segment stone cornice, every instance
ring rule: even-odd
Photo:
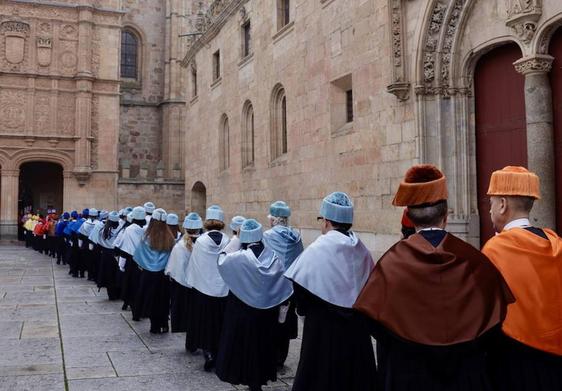
[[[233,14],[239,10],[241,6],[249,0],[215,0],[211,5],[205,17],[209,22],[201,26],[204,31],[200,31],[203,33],[189,48],[184,58],[181,62],[182,67],[187,67],[201,48],[212,40],[217,35]],[[212,10],[218,8],[221,4],[223,3],[221,10],[218,14],[212,16]]]
[[[50,7],[70,8],[75,9],[89,9],[93,12],[98,13],[112,13],[121,15],[125,15],[127,13],[121,10],[101,7],[96,7],[91,5],[79,4],[71,4],[58,2],[30,0],[11,0],[15,3],[21,3],[28,4],[36,6],[36,5]]]

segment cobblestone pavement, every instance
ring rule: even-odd
[[[221,382],[214,373],[205,373],[202,368],[204,360],[201,354],[191,355],[184,351],[184,334],[153,335],[149,333],[149,321],[132,322],[130,312],[121,311],[121,302],[109,302],[104,288],[100,293],[91,281],[69,277],[67,266],[58,265],[50,258],[16,245],[1,245],[0,250],[0,390],[20,391],[59,390],[81,391],[90,390],[139,390],[192,391],[205,390],[222,391],[244,389]],[[291,351],[286,366],[279,374],[279,380],[263,390],[289,390],[297,364],[300,340],[292,341]]]

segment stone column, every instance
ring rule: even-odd
[[[551,69],[553,57],[546,55],[537,55],[529,57],[525,57],[514,63],[516,70],[525,76],[525,100],[527,124],[527,141],[528,169],[534,172],[541,178],[541,200],[536,203],[531,217],[534,225],[552,228],[556,226],[555,217],[555,168],[552,102],[552,95],[548,73]]]
[[[18,202],[19,180],[19,170],[3,170],[1,172],[1,182],[0,187],[1,191],[0,210],[0,239],[17,239],[18,211]]]
[[[84,184],[89,178],[91,174],[91,121],[93,78],[91,66],[92,60],[92,53],[91,49],[93,30],[93,17],[92,8],[88,6],[81,6],[79,9],[79,24],[78,71],[76,77],[76,86],[78,91],[76,97],[76,132],[77,140],[75,146],[75,164],[74,173],[80,184]]]

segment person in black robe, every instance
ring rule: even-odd
[[[175,238],[166,223],[167,213],[161,208],[154,210],[146,231],[135,251],[133,259],[141,270],[139,286],[133,307],[140,317],[148,317],[150,321],[150,333],[167,333],[169,329],[169,311],[170,297],[168,277],[164,273],[171,251],[175,244]]]
[[[98,242],[100,250],[100,261],[98,271],[97,285],[100,289],[104,287],[106,288],[109,300],[117,300],[120,296],[120,287],[117,280],[119,270],[114,247],[114,243],[119,231],[119,215],[115,212],[111,212],[108,216],[107,220],[99,236]]]
[[[369,251],[351,229],[353,218],[353,205],[346,193],[336,192],[323,199],[318,220],[321,224],[322,235],[311,244],[294,262],[285,274],[293,283],[298,314],[305,317],[300,357],[292,391],[372,391],[376,389],[376,366],[371,337],[369,331],[358,313],[352,307],[361,289],[367,280],[374,264]]]
[[[206,218],[204,225],[207,232],[200,236],[195,244],[189,261],[187,275],[187,284],[192,287],[187,323],[186,345],[190,349],[203,349],[205,361],[204,370],[210,371],[214,368],[223,322],[228,288],[218,272],[218,258],[229,242],[228,236],[221,232],[224,228],[224,213],[219,206],[213,205],[207,209]]]
[[[236,385],[240,384],[249,386],[250,391],[260,391],[269,381],[277,381],[277,368],[278,352],[277,329],[281,319],[280,307],[293,293],[292,283],[283,277],[285,270],[284,262],[271,249],[264,247],[262,226],[252,218],[244,221],[240,229],[241,250],[223,256],[219,261],[219,271],[230,290],[227,301],[224,321],[217,360],[216,373],[221,380]]]
[[[171,329],[173,333],[187,332],[187,317],[189,309],[189,305],[192,289],[187,282],[187,266],[195,243],[197,239],[202,233],[203,223],[200,217],[197,213],[190,213],[185,219],[183,223],[183,227],[186,233],[177,243],[173,249],[168,263],[166,267],[165,274],[170,277],[170,307]],[[188,340],[186,337],[186,350],[193,353],[196,349],[191,348],[187,345]]]
[[[133,311],[133,321],[140,321],[140,315],[134,311],[134,305],[140,279],[140,270],[134,261],[133,256],[137,246],[143,233],[143,228],[146,223],[146,214],[143,207],[136,207],[131,213],[131,224],[124,229],[122,238],[117,238],[115,244],[114,250],[119,259],[119,267],[122,274],[121,279],[121,299],[124,301],[122,309],[125,310],[129,308]]]
[[[491,342],[496,338],[512,297],[507,285],[499,272],[489,260],[475,248],[445,231],[448,210],[446,180],[442,173],[433,165],[420,165],[409,169],[394,201],[394,206],[408,206],[408,217],[414,223],[417,233],[393,246],[378,262],[354,307],[366,316],[366,322],[377,342],[378,371],[381,389],[393,391],[425,390],[430,391],[473,391],[492,390],[486,370],[486,355]]]

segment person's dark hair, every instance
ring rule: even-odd
[[[222,221],[218,220],[210,219],[211,220],[207,220],[204,222],[204,226],[205,230],[210,231],[214,230],[218,231],[222,231],[224,229],[225,225]]]
[[[401,230],[403,237],[403,239],[407,239],[408,238],[412,235],[416,233],[416,232],[415,228],[407,227],[402,226]]]
[[[351,230],[352,226],[352,224],[348,224],[336,222],[330,220],[326,220],[329,221],[332,226],[334,230],[344,233],[346,233]]]
[[[145,234],[145,239],[146,237],[148,243],[151,248],[157,251],[171,251],[175,244],[175,238],[172,233],[169,227],[165,222],[159,221],[152,219],[149,224]]]
[[[436,203],[430,205],[414,206],[409,206],[407,214],[410,219],[414,224],[417,227],[425,228],[435,226],[439,224],[444,220],[447,215],[448,211],[448,204],[446,200],[443,200]]]
[[[513,207],[519,211],[525,212],[527,213],[531,212],[532,209],[534,205],[535,200],[533,197],[517,196],[509,196],[511,197],[507,197],[512,206]]]
[[[144,227],[146,224],[146,220],[144,219],[140,220],[134,219],[132,223],[139,225],[140,227]]]
[[[112,230],[116,229],[119,225],[119,223],[108,220],[107,220],[103,229],[102,236],[105,240],[108,240],[110,238],[112,231]]]

